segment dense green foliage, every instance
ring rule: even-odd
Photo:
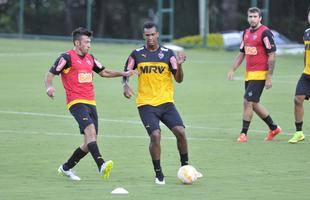
[[[195,36],[187,36],[182,38],[176,39],[173,42],[174,44],[179,45],[185,47],[201,47],[203,42],[203,40],[202,36],[198,35],[193,35]],[[221,48],[223,45],[223,38],[221,34],[209,34],[207,38],[207,41],[208,47],[212,47]]]

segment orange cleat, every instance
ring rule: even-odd
[[[247,142],[247,135],[243,133],[240,133],[239,137],[237,138],[237,142],[242,143]]]
[[[281,133],[282,130],[280,126],[276,126],[278,127],[274,130],[270,130],[265,138],[265,141],[272,141],[274,137],[280,133]]]

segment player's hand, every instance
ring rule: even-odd
[[[186,56],[184,52],[182,51],[180,52],[178,52],[177,55],[177,62],[179,65],[183,64],[186,60]]]
[[[267,76],[267,78],[265,82],[265,87],[266,89],[270,89],[272,86],[272,80],[270,76]]]
[[[51,86],[46,89],[46,93],[49,97],[53,99],[55,95],[55,88],[52,86]]]
[[[123,87],[124,90],[123,95],[127,98],[129,99],[130,98],[133,96],[134,96],[134,92],[130,86],[126,83],[125,83]]]
[[[135,74],[138,74],[136,70],[129,70],[125,72],[123,72],[123,76],[128,77],[129,77]]]
[[[234,79],[234,71],[232,70],[230,70],[227,75],[227,79],[230,80],[230,81]]]

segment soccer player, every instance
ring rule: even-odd
[[[305,30],[303,38],[305,47],[304,60],[304,69],[302,74],[297,84],[294,101],[295,109],[294,107],[295,118],[295,122],[296,132],[292,138],[288,141],[289,143],[294,144],[305,139],[305,137],[302,130],[303,121],[304,109],[303,104],[305,99],[309,101],[310,93],[310,28],[309,28]],[[308,21],[310,25],[310,6],[308,9]]]
[[[174,104],[173,95],[174,89],[172,76],[180,84],[183,80],[183,74],[182,65],[187,58],[183,52],[178,53],[177,58],[174,54],[173,51],[162,46],[158,42],[159,33],[156,24],[152,22],[146,22],[143,26],[143,35],[146,45],[133,51],[128,58],[125,67],[125,71],[129,71],[134,69],[138,69],[138,92],[136,101],[140,117],[150,138],[149,150],[152,160],[155,172],[155,184],[165,184],[164,174],[162,170],[160,162],[161,150],[160,142],[161,138],[161,130],[159,124],[160,120],[170,129],[177,139],[177,145],[180,157],[181,166],[188,165],[188,152],[187,139],[185,133],[185,128],[182,120]],[[124,76],[123,80],[124,96],[129,99],[134,94],[128,83],[128,78]]]
[[[256,7],[248,8],[247,15],[248,13],[248,20],[250,27],[244,30],[243,36],[243,40],[240,46],[240,51],[227,75],[228,80],[233,80],[234,74],[237,69],[245,58],[246,60],[245,88],[244,99],[243,120],[242,129],[237,141],[240,142],[247,142],[247,134],[253,115],[253,111],[268,125],[270,130],[265,138],[266,141],[271,141],[275,136],[281,132],[281,128],[273,122],[273,121],[267,110],[260,103],[260,97],[264,88],[269,89],[272,87],[272,78],[275,65],[275,55],[276,47],[273,38],[272,32],[260,22],[262,18],[260,9]]]
[[[104,77],[110,77],[131,76],[135,72],[131,70],[124,72],[119,72],[106,69],[94,56],[89,53],[91,45],[91,40],[92,32],[80,27],[74,30],[72,33],[74,48],[63,53],[59,56],[53,65],[46,74],[45,79],[46,92],[49,97],[53,99],[55,94],[55,89],[53,86],[52,82],[55,76],[60,74],[64,88],[66,92],[67,106],[79,125],[80,133],[84,135],[84,141],[73,153],[71,157],[63,164],[58,169],[59,174],[64,175],[75,181],[82,180],[71,170],[89,151],[98,166],[98,170],[100,174],[104,179],[109,177],[109,173],[113,166],[113,160],[105,161],[102,157],[97,144],[98,124],[98,118],[96,108],[96,104],[93,85],[93,71]]]

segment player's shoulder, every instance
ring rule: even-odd
[[[310,39],[310,28],[309,28],[305,30],[304,35],[303,37],[304,41],[309,41]]]
[[[160,46],[160,50],[166,52],[172,51],[172,50],[164,46]]]
[[[143,45],[142,47],[140,47],[134,50],[133,52],[140,52],[146,49],[145,48]]]

